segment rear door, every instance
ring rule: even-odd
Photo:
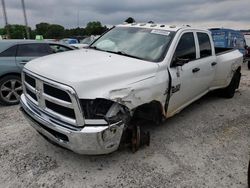
[[[208,33],[204,32],[200,31],[202,32],[196,32],[198,48],[198,58],[196,61],[200,68],[199,75],[199,82],[204,84],[200,84],[199,87],[199,93],[201,94],[208,91],[215,77],[215,73],[217,66],[217,60],[215,55],[213,55],[214,53],[212,49],[212,39]]]
[[[52,52],[52,51],[47,43],[28,43],[26,44],[20,44],[17,46],[16,61],[17,67],[18,65],[21,70],[25,64],[31,60],[35,58],[51,54]]]
[[[15,45],[11,47],[0,53],[0,76],[1,76],[8,73],[14,73],[12,72],[16,73],[20,72],[19,68],[16,66],[15,59],[17,46]]]

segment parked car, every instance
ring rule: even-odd
[[[80,48],[84,48],[87,47],[92,43],[98,38],[101,36],[99,35],[95,35],[97,36],[91,35],[93,36],[90,36],[80,41],[80,43],[76,44],[72,44],[72,46],[73,46],[80,49]]]
[[[76,39],[72,38],[65,38],[60,40],[61,43],[69,45],[77,44],[80,42]]]
[[[25,65],[22,75],[22,82],[24,86],[24,93],[21,97],[21,111],[33,127],[46,138],[64,147],[81,154],[106,154],[114,151],[124,144],[130,144],[134,152],[143,144],[149,145],[149,133],[144,129],[147,122],[153,125],[160,123],[162,119],[171,117],[210,91],[217,90],[226,98],[232,98],[236,90],[239,86],[243,56],[238,50],[216,49],[214,45],[211,34],[208,30],[185,27],[178,27],[159,24],[137,24],[133,23],[116,26],[100,37],[85,50],[77,50],[37,59]]]
[[[21,77],[21,71],[24,65],[29,61],[35,58],[59,52],[62,52],[74,49],[66,45],[63,45],[58,43],[42,41],[30,40],[1,40],[0,43],[0,103],[4,105],[10,105],[17,104],[22,93]]]

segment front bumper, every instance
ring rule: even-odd
[[[50,116],[49,116],[35,108],[32,104],[27,102],[26,98],[23,94],[20,101],[21,107],[20,109],[33,128],[52,141],[61,146],[80,154],[93,155],[103,154],[107,154],[113,152],[118,149],[124,128],[124,123],[120,122],[110,125],[104,126],[91,125],[93,126],[86,126],[82,128],[78,128],[70,129],[72,128],[62,126],[59,122],[53,121]]]

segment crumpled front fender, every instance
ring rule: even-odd
[[[163,93],[162,83],[157,83],[155,77],[150,77],[150,78],[131,84],[130,83],[130,87],[114,89],[110,91],[106,97],[106,98],[121,104],[129,108],[130,110],[135,108],[143,104],[145,104],[155,100],[160,102],[164,105],[164,97]]]

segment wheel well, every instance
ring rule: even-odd
[[[162,104],[158,101],[150,101],[152,102],[148,103],[138,106],[134,111],[132,118],[134,120],[142,120],[151,121],[158,124],[159,123],[161,122],[163,115],[163,108]]]
[[[241,72],[241,65],[240,68],[239,66],[237,70],[235,71],[240,72]]]
[[[21,74],[19,73],[6,73],[8,74],[1,75],[0,78],[1,79],[7,76],[13,75],[16,76],[21,77]]]

